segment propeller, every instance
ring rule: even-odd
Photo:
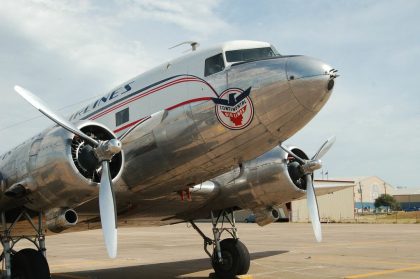
[[[108,254],[110,258],[115,258],[117,254],[117,224],[116,220],[117,216],[116,211],[116,205],[115,196],[112,185],[112,180],[109,165],[109,163],[114,155],[121,152],[122,146],[121,142],[117,139],[113,139],[105,141],[96,140],[79,130],[74,124],[62,117],[47,106],[44,102],[31,92],[19,86],[15,86],[14,88],[17,93],[43,114],[63,128],[92,144],[94,148],[94,155],[100,163],[102,170],[99,189],[99,205],[102,228],[104,239]]]
[[[329,150],[335,141],[335,136],[331,137],[324,143],[310,160],[303,159],[298,156],[288,148],[281,144],[280,147],[291,156],[299,163],[299,171],[304,177],[306,183],[307,197],[307,205],[315,237],[318,242],[322,242],[322,233],[319,215],[318,205],[313,182],[313,173],[322,167],[322,161],[320,160]]]

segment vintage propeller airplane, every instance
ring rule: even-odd
[[[337,71],[323,62],[309,57],[296,55],[280,55],[270,43],[252,41],[230,41],[211,48],[196,50],[198,43],[192,44],[193,51],[177,59],[163,64],[128,81],[67,118],[62,117],[31,92],[19,86],[14,89],[28,102],[56,124],[0,156],[1,210],[4,278],[50,278],[50,273],[45,252],[45,225],[50,231],[58,233],[71,228],[85,229],[84,224],[100,221],[108,254],[113,259],[117,254],[117,225],[135,218],[140,226],[161,225],[190,222],[204,239],[205,249],[219,278],[230,278],[248,271],[250,263],[248,249],[238,240],[234,216],[235,210],[248,209],[254,211],[258,225],[265,225],[275,221],[279,216],[278,206],[307,195],[310,214],[317,241],[321,241],[322,236],[313,182],[313,172],[321,167],[321,159],[335,140],[330,138],[311,159],[301,150],[295,147],[285,147],[282,143],[306,125],[326,103],[333,89]],[[211,218],[213,226],[212,238],[208,237],[199,229],[193,220]],[[17,251],[13,248],[20,239],[30,240],[36,248]],[[18,232],[16,228],[26,220],[31,224]],[[230,237],[222,240],[222,232],[230,233]]]

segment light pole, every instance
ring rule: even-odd
[[[362,216],[363,214],[364,209],[363,202],[363,193],[361,185],[361,182],[359,182],[359,187],[360,199],[362,210]]]

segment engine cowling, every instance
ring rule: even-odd
[[[8,153],[0,163],[6,185],[6,190],[4,194],[10,198],[10,206],[16,207],[23,204],[30,209],[34,210],[54,208],[72,208],[93,198],[98,195],[98,183],[100,179],[100,163],[96,158],[90,145],[82,139],[58,126],[54,126],[37,135]],[[97,140],[107,140],[115,138],[114,134],[102,124],[88,121],[79,123],[78,128],[86,134]],[[124,161],[124,155],[121,151],[113,157],[109,164],[111,176],[114,181],[121,177]],[[12,195],[22,192],[22,186],[24,190],[24,199]]]
[[[250,209],[260,217],[256,220],[259,225],[265,225],[275,221],[276,219],[272,213],[277,207],[282,205],[289,201],[301,198],[306,195],[306,188],[300,166],[298,162],[279,147],[277,147],[253,160],[245,162],[240,166],[238,170],[228,173],[214,179],[219,185],[225,185],[221,189],[221,195],[223,198],[222,207],[237,207],[243,209]],[[291,147],[292,151],[297,154],[302,158],[309,158],[303,151],[296,147]]]

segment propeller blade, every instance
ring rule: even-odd
[[[114,193],[112,187],[108,161],[102,161],[102,170],[99,193],[99,203],[100,213],[102,228],[104,239],[108,254],[110,258],[115,258],[117,254],[117,234],[116,211],[116,205]]]
[[[307,174],[305,178],[306,178],[307,194],[307,205],[312,225],[316,240],[319,242],[323,241],[322,240],[322,235],[321,226],[318,209],[318,205],[317,201],[313,184],[312,177],[310,174]]]
[[[312,158],[312,160],[318,160],[324,156],[329,150],[335,142],[336,138],[335,136],[332,136],[325,142],[324,143]]]
[[[81,131],[72,123],[62,117],[47,106],[44,102],[31,92],[17,85],[14,88],[17,93],[38,110],[61,127],[82,138],[93,144],[95,147],[98,146],[98,142],[85,134]]]
[[[280,146],[283,150],[296,159],[299,163],[304,164],[306,163],[306,161],[295,154],[288,148],[282,144],[280,144]]]

